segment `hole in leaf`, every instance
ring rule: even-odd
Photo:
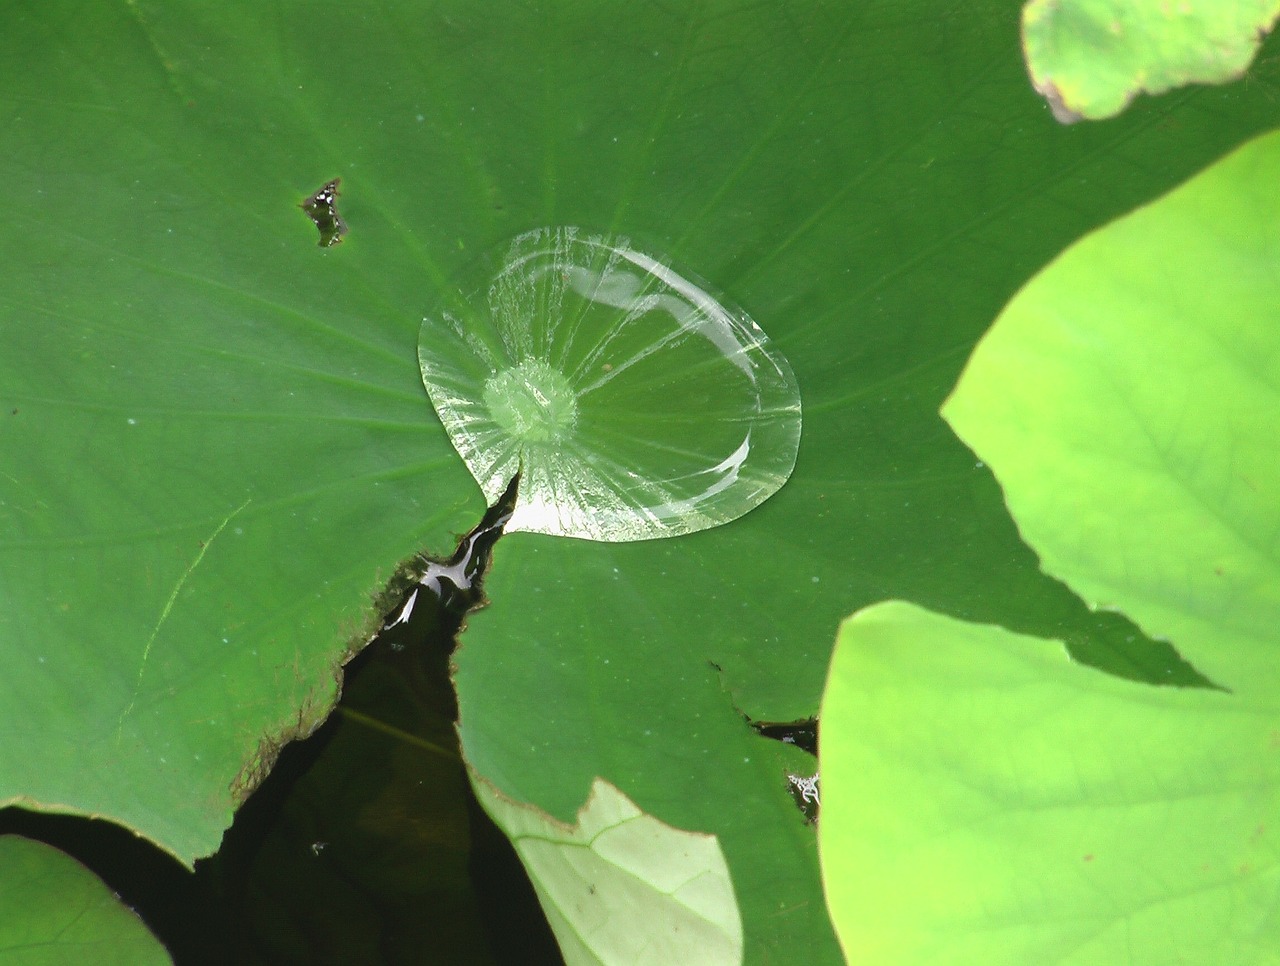
[[[339,192],[340,178],[335,178],[324,185],[314,193],[303,200],[300,205],[319,231],[318,246],[327,248],[341,242],[342,236],[348,232],[348,227],[337,211],[336,202]]]
[[[818,719],[814,717],[792,722],[770,722],[753,720],[744,715],[753,730],[761,736],[793,745],[816,757],[818,750]]]
[[[744,713],[744,718],[752,729],[760,736],[799,748],[816,758],[818,752],[819,720],[815,717],[789,722],[774,722],[753,720]],[[786,773],[787,787],[797,807],[811,825],[817,823],[820,807],[820,778],[816,769],[812,774]]]

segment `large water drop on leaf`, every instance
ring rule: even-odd
[[[625,239],[581,236],[575,228],[553,228],[517,236],[498,261],[485,262],[473,293],[455,292],[423,320],[419,350],[423,378],[432,401],[455,446],[491,503],[519,470],[522,474],[517,505],[507,529],[612,541],[638,540],[683,534],[729,522],[755,508],[783,485],[794,467],[801,427],[800,393],[788,362],[747,314],[726,304],[658,259],[634,250]]]

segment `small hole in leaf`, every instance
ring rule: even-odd
[[[335,178],[328,182],[315,192],[303,200],[300,205],[318,229],[320,237],[318,243],[320,247],[328,248],[342,241],[342,236],[347,233],[348,227],[337,211],[336,202],[339,192],[340,178]]]

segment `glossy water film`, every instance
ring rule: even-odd
[[[423,320],[419,351],[422,375],[434,406],[462,458],[492,503],[519,471],[522,475],[516,508],[505,528],[607,541],[631,541],[683,534],[732,521],[760,504],[784,485],[794,466],[802,424],[798,385],[786,359],[746,314],[716,298],[660,260],[633,249],[625,239],[583,236],[574,228],[548,228],[518,236],[472,292],[455,293]]]

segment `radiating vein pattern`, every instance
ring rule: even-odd
[[[657,258],[633,249],[625,238],[587,236],[575,228],[557,227],[522,234],[480,268],[474,284],[451,293],[423,320],[418,354],[427,391],[456,448],[491,503],[519,470],[522,474],[519,501],[506,531],[528,531],[607,541],[632,541],[684,534],[730,522],[756,507],[783,486],[794,466],[801,429],[801,406],[797,382],[786,359],[751,318]]]

